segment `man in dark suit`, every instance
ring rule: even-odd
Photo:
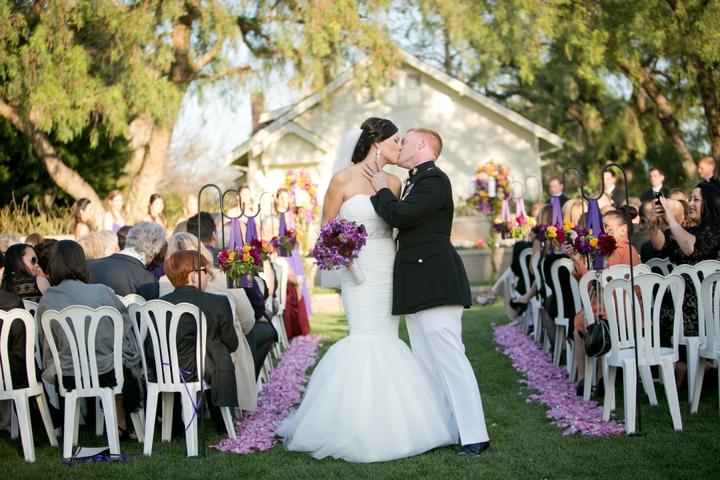
[[[207,322],[206,351],[203,379],[211,385],[211,393],[208,398],[212,417],[219,432],[223,433],[225,428],[220,411],[213,407],[238,407],[237,388],[234,365],[230,354],[237,350],[239,342],[234,326],[234,321],[230,304],[226,297],[207,293],[202,291],[202,310]],[[197,270],[198,254],[188,251],[177,251],[165,263],[165,271],[175,290],[160,299],[174,305],[186,303],[198,306],[198,287],[203,291],[207,281],[207,262],[201,257],[201,271]],[[182,369],[188,372],[197,372],[196,357],[196,345],[197,331],[195,321],[190,315],[183,315],[178,326],[177,335],[178,361]]]
[[[643,204],[654,201],[658,192],[661,192],[665,198],[669,198],[669,190],[663,186],[663,183],[665,178],[663,173],[658,167],[652,167],[649,172],[649,176],[651,188],[643,192],[640,199]]]
[[[616,177],[613,169],[608,169],[603,174],[603,191],[610,197],[613,207],[617,208],[625,203],[625,199],[626,195],[624,190],[616,187]]]
[[[88,261],[91,283],[103,284],[109,287],[118,295],[138,294],[146,300],[156,299],[159,295],[158,279],[149,271],[145,269],[155,255],[159,253],[165,243],[165,229],[158,224],[147,222],[140,222],[131,228],[128,234],[125,247],[122,251],[105,258]]]
[[[371,199],[375,211],[391,226],[398,228],[397,247],[393,277],[393,314],[405,316],[414,355],[436,389],[443,392],[457,422],[463,448],[459,456],[477,456],[491,448],[475,374],[465,354],[461,336],[461,320],[463,308],[469,308],[471,304],[470,288],[462,261],[450,241],[454,208],[451,182],[445,173],[434,165],[442,150],[442,140],[436,132],[428,129],[410,129],[403,139],[397,165],[410,171],[410,176],[400,201],[389,188],[387,175],[377,166],[364,165],[364,173],[377,193]]]
[[[560,200],[561,208],[568,201],[568,197],[564,195],[563,191],[564,189],[564,185],[561,177],[557,176],[550,177],[548,184],[548,191],[551,197],[558,196]]]
[[[708,156],[700,159],[698,163],[698,174],[702,180],[713,185],[717,188],[720,188],[720,180],[714,176],[715,169],[716,163],[713,157]]]

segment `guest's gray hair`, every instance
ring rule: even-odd
[[[127,236],[125,248],[132,248],[137,252],[145,255],[148,261],[153,257],[161,250],[165,243],[166,229],[156,223],[146,222],[139,222],[130,229]]]
[[[102,238],[104,249],[104,254],[106,257],[111,255],[116,252],[119,246],[117,234],[110,230],[102,230],[98,232]]]
[[[174,234],[173,234],[168,243],[168,248],[166,254],[166,258],[168,258],[178,251],[189,251],[198,252],[198,240],[196,236],[187,232],[179,232]],[[213,257],[203,244],[200,249],[202,254],[208,262],[207,270],[211,280],[214,280],[213,263]]]

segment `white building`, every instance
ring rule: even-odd
[[[447,173],[453,183],[455,199],[468,196],[470,182],[479,165],[492,159],[510,166],[512,179],[522,181],[531,174],[540,178],[541,157],[563,147],[563,139],[493,100],[473,90],[467,85],[403,51],[401,67],[397,69],[394,84],[384,89],[382,100],[375,99],[368,88],[359,89],[350,70],[318,92],[287,108],[261,114],[259,123],[266,124],[248,140],[225,156],[225,163],[245,171],[248,184],[253,192],[274,191],[283,183],[285,172],[291,170],[307,170],[319,185],[319,199],[321,203],[330,178],[336,148],[344,132],[351,128],[358,128],[367,117],[389,118],[398,126],[401,134],[412,127],[426,127],[440,132],[445,146],[437,165]],[[407,174],[396,166],[387,168],[404,179]]]

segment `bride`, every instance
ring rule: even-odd
[[[370,117],[357,129],[352,129],[345,134],[338,149],[333,176],[324,200],[322,223],[336,217],[355,221],[366,226],[368,233],[367,243],[356,260],[367,278],[365,282],[356,285],[350,272],[343,268],[341,275],[342,301],[348,319],[349,335],[330,348],[315,369],[299,409],[282,422],[277,433],[283,439],[286,450],[305,452],[318,459],[329,456],[353,462],[378,462],[413,456],[437,447],[457,443],[458,432],[450,411],[443,405],[414,358],[409,347],[398,337],[399,317],[391,315],[393,266],[395,247],[391,229],[374,211],[369,198],[376,192],[362,174],[362,163],[375,161],[381,169],[386,164],[396,164],[400,150],[398,128],[388,120]],[[399,199],[401,189],[400,179],[390,174],[390,188]]]

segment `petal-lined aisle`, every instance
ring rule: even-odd
[[[322,335],[295,336],[290,346],[282,356],[278,366],[270,372],[268,381],[264,385],[263,390],[258,397],[258,407],[256,411],[248,413],[242,421],[236,425],[237,440],[226,439],[211,447],[223,451],[229,451],[234,453],[245,454],[251,453],[255,450],[264,451],[273,447],[280,440],[274,435],[281,421],[288,416],[294,406],[300,403],[308,377],[305,372],[316,363],[318,355],[317,351],[323,337]]]
[[[503,347],[496,349],[513,359],[513,367],[525,375],[526,379],[518,382],[526,384],[528,389],[538,391],[528,397],[527,402],[537,401],[550,407],[547,416],[555,420],[552,424],[565,429],[564,435],[568,435],[580,432],[584,435],[599,436],[617,435],[625,432],[624,426],[615,421],[603,422],[603,408],[593,401],[584,402],[582,397],[575,395],[576,385],[567,379],[565,367],[553,367],[550,354],[543,353],[541,347],[530,338],[522,333],[522,327],[518,325],[506,325],[497,327],[493,326],[495,343]]]

